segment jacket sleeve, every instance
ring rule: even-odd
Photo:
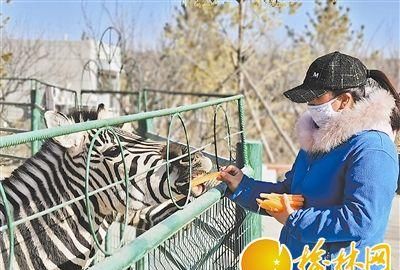
[[[285,180],[281,182],[274,183],[259,181],[245,175],[243,177],[240,183],[236,189],[233,194],[228,188],[226,192],[226,197],[238,204],[242,207],[248,210],[264,215],[269,215],[263,209],[259,209],[259,208],[255,198],[259,198],[259,193],[290,193],[291,185],[292,180],[298,157],[297,157],[292,169],[285,174]]]
[[[356,241],[367,238],[374,234],[387,220],[396,187],[396,183],[398,175],[398,164],[394,157],[385,151],[378,149],[371,149],[360,151],[361,153],[354,157],[345,174],[345,182],[343,204],[327,208],[322,208],[312,207],[295,211],[289,217],[285,225],[288,227],[289,234],[302,242],[309,243],[317,242],[320,237],[325,238],[326,242],[349,241]]]

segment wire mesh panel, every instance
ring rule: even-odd
[[[162,269],[169,270],[206,269],[227,269],[238,269],[239,257],[240,253],[251,240],[251,231],[253,218],[253,214],[246,211],[229,200],[224,198],[195,219],[185,227],[166,240],[154,250],[147,254],[137,266],[130,269],[141,269],[158,270]],[[109,250],[113,251],[117,250],[120,243],[120,223],[115,222],[110,228],[108,232],[108,241],[103,243],[103,247],[108,246]],[[134,227],[128,227],[126,241],[134,241],[136,232]],[[95,259],[95,263],[102,261],[105,255],[98,251]]]
[[[238,269],[239,257],[241,251],[250,240],[249,234],[251,229],[252,215],[225,198],[197,217],[189,224],[148,254],[144,259],[145,269],[158,270],[162,269],[169,270],[208,269]]]

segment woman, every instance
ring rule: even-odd
[[[351,241],[356,241],[356,248],[360,250],[358,261],[364,261],[365,248],[383,242],[392,202],[396,191],[399,168],[397,152],[394,142],[395,134],[400,128],[399,96],[385,75],[378,70],[369,70],[356,58],[336,52],[317,58],[309,67],[303,84],[284,93],[292,102],[308,103],[308,110],[299,120],[296,127],[301,149],[290,172],[286,173],[284,182],[270,183],[255,180],[245,175],[237,167],[229,166],[221,172],[220,179],[226,182],[228,186],[227,197],[247,209],[257,212],[262,198],[266,198],[265,193],[285,193],[300,194],[305,198],[303,207],[298,210],[292,208],[286,195],[284,197],[285,210],[279,213],[261,210],[261,214],[271,215],[284,225],[279,240],[289,248],[293,258],[298,258],[307,244],[311,250],[320,237],[325,239],[323,260],[334,260],[342,247],[348,255]]]

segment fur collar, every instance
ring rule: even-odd
[[[321,128],[316,127],[308,111],[300,117],[296,125],[297,136],[302,149],[308,152],[321,152],[325,153],[346,141],[352,136],[357,133],[366,130],[374,130],[381,131],[387,134],[394,140],[394,135],[390,123],[390,116],[395,104],[394,99],[388,91],[379,88],[375,89],[366,86],[366,92],[369,93],[368,97],[357,102],[352,109],[345,110],[326,125]]]

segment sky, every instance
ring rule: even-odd
[[[110,24],[101,5],[114,6],[115,1],[107,0],[98,1],[92,0],[71,0],[67,1],[59,0],[12,0],[10,4],[5,4],[4,0],[0,0],[2,13],[11,18],[7,26],[16,36],[22,36],[26,38],[34,38],[40,36],[46,39],[65,39],[76,40],[80,39],[82,32],[85,27],[82,10],[82,5],[86,7],[89,16],[95,24],[95,28],[100,33]],[[358,29],[361,25],[365,25],[365,40],[370,48],[381,50],[389,45],[399,48],[400,22],[400,0],[339,0],[339,4],[350,8],[350,17],[354,28]],[[132,14],[136,22],[136,36],[144,47],[153,48],[157,45],[166,22],[173,22],[173,17],[181,2],[176,0],[137,0],[120,0],[119,3],[125,12]],[[283,22],[296,30],[303,30],[307,20],[306,12],[312,12],[314,5],[314,1],[306,0],[296,15],[286,15],[282,17]],[[277,37],[284,38],[286,32],[283,27],[277,30]]]

